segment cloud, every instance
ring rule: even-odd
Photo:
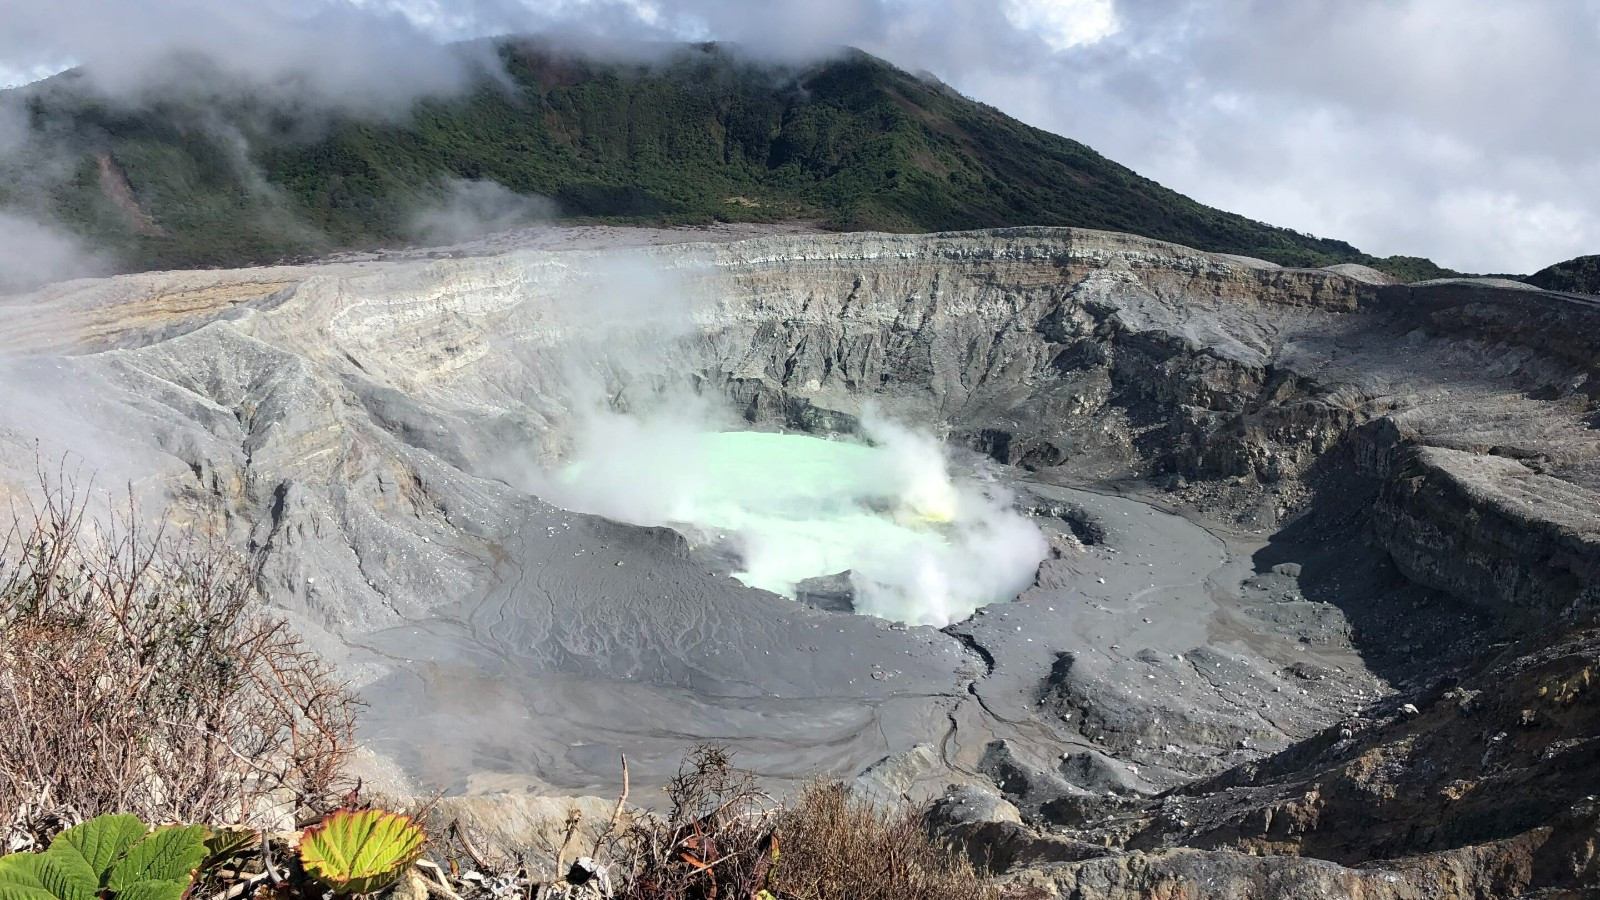
[[[1374,254],[1424,255],[1467,271],[1526,271],[1600,247],[1600,160],[1591,150],[1600,139],[1600,83],[1590,72],[1600,49],[1600,6],[1586,0],[1515,4],[1494,0],[1026,0],[885,0],[749,3],[715,0],[656,0],[639,4],[626,33],[641,37],[730,39],[759,52],[773,52],[774,35],[795,53],[853,44],[913,70],[927,69],[954,87],[1040,127],[1083,141],[1131,168],[1207,203],[1290,228],[1345,239]],[[568,19],[603,8],[614,31],[627,3],[565,3]]]
[[[1024,32],[1035,31],[1051,50],[1059,52],[1100,41],[1115,34],[1121,27],[1112,0],[1004,0],[1001,8],[1005,17],[1012,26]]]
[[[11,67],[0,63],[0,90],[21,86],[41,80],[68,67],[68,63],[60,61],[36,63],[22,67]]]
[[[81,239],[51,222],[0,208],[0,295],[23,292],[53,281],[105,273],[110,267],[107,260],[100,254],[91,250]]]
[[[1212,0],[1179,17],[1164,0],[1118,0],[1123,29],[1094,52],[1060,57],[1051,66],[1072,85],[1070,110],[1046,99],[1036,82],[1008,85],[1015,93],[1033,95],[1026,117],[1050,128],[1078,121],[1074,134],[1112,157],[1206,202],[1285,226],[1349,240],[1372,253],[1428,255],[1449,266],[1472,271],[1528,271],[1572,255],[1600,250],[1600,167],[1590,149],[1600,137],[1600,119],[1580,112],[1600,103],[1600,84],[1586,74],[1600,46],[1600,7],[1577,0],[1515,5],[1487,0],[1387,0],[1379,2]]]
[[[435,203],[425,206],[413,214],[409,223],[409,232],[421,243],[433,245],[451,244],[482,236],[547,222],[556,216],[556,205],[547,198],[516,193],[494,181],[453,179],[446,184],[443,196]]]
[[[195,59],[205,57],[207,70],[257,86],[280,86],[295,98],[351,111],[384,111],[420,95],[453,93],[469,85],[476,66],[486,61],[471,57],[473,47],[447,47],[399,10],[345,0],[292,0],[263,4],[243,4],[220,0],[62,0],[46,4],[25,0],[0,0],[0,62],[9,72],[32,72],[67,61],[85,65],[100,89],[112,97],[138,99],[147,89],[179,82],[194,90],[211,87],[196,81]]]
[[[1425,255],[1466,271],[1530,271],[1559,259],[1600,250],[1600,164],[1590,149],[1600,137],[1600,119],[1580,112],[1600,103],[1600,85],[1586,73],[1600,46],[1600,7],[1575,1],[1512,5],[1484,0],[1404,0],[1286,3],[1240,0],[1182,4],[1160,0],[1117,0],[1118,29],[1098,42],[1019,61],[963,57],[960,70],[931,68],[956,87],[1041,127],[1074,137],[1144,174],[1212,205],[1284,226],[1347,240],[1374,254]],[[917,53],[915,46],[883,47],[885,54]]]
[[[955,88],[1038,126],[1082,141],[1121,163],[1207,203],[1286,227],[1347,240],[1377,255],[1416,254],[1471,271],[1526,271],[1600,247],[1600,165],[1592,149],[1600,138],[1600,83],[1590,72],[1600,49],[1600,6],[1588,0],[1511,3],[1500,0],[822,0],[302,0],[243,6],[222,0],[0,0],[0,71],[23,72],[67,58],[103,66],[109,83],[137,86],[162,73],[157,61],[177,52],[212,51],[232,76],[305,86],[324,101],[364,110],[422,93],[459,89],[474,67],[486,65],[484,44],[448,51],[438,42],[514,32],[543,32],[564,44],[641,54],[651,41],[722,39],[763,58],[794,62],[855,45],[913,70],[928,70]]]

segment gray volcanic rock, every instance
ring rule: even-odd
[[[853,573],[846,571],[841,573],[804,579],[796,584],[795,600],[830,612],[851,613],[855,611],[856,592],[851,579]]]
[[[1514,458],[1423,446],[1407,455],[1382,491],[1374,520],[1375,531],[1407,577],[1505,614],[1521,627],[1533,627],[1600,607],[1600,515],[1593,490],[1541,472]]]
[[[1325,267],[1329,271],[1369,284],[1384,285],[1395,283],[1395,278],[1370,267],[1354,263],[1344,263]]]
[[[918,793],[920,785],[929,778],[943,775],[946,767],[937,747],[923,742],[907,750],[887,756],[863,770],[850,784],[853,794],[867,798],[884,809],[894,809]]]
[[[1594,886],[1594,852],[1569,834],[1594,825],[1571,805],[1599,790],[1592,713],[1600,526],[1599,307],[1592,299],[1470,279],[1392,287],[1326,270],[1285,269],[1121,235],[1058,228],[943,235],[807,235],[617,253],[527,250],[455,259],[397,259],[79,281],[0,301],[0,493],[24,493],[35,463],[65,453],[251,554],[263,594],[353,675],[371,705],[365,739],[418,781],[457,793],[614,791],[619,753],[627,752],[639,794],[671,775],[686,744],[724,740],[772,785],[873,766],[878,790],[933,798],[948,784],[1002,783],[1025,820],[954,821],[951,831],[1006,850],[983,864],[1020,880],[1088,898],[1207,891],[1240,896],[1423,896],[1431,883],[1471,897]],[[585,416],[578,383],[618,411],[645,409],[677,389],[721,400],[750,426],[849,434],[874,405],[1009,466],[994,477],[1068,532],[1022,596],[940,631],[827,612],[738,585],[700,537],[567,512],[542,499],[537,471],[560,459]]]
[[[932,832],[966,848],[972,864],[979,872],[998,874],[1025,871],[1032,866],[1047,866],[1091,859],[1104,854],[1104,848],[1038,833],[1024,824],[1017,808],[990,791],[974,786],[953,786],[928,807],[927,823]]]
[[[1065,753],[1057,770],[1064,781],[1085,791],[1123,795],[1144,792],[1150,790],[1140,780],[1126,771],[1131,768],[1093,749]]]

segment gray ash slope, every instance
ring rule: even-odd
[[[555,454],[575,421],[564,372],[614,327],[561,300],[609,264],[607,253],[526,251],[471,258],[138,275],[61,285],[5,302],[8,399],[0,407],[9,488],[25,484],[35,456],[71,447],[112,478],[132,477],[256,556],[263,592],[359,677],[372,701],[369,740],[419,779],[459,790],[609,791],[619,749],[645,781],[662,777],[694,739],[726,740],[775,782],[822,770],[853,776],[869,792],[928,794],[954,781],[1006,800],[943,804],[953,832],[979,840],[1006,877],[1085,897],[1131,896],[1192,883],[1237,896],[1492,896],[1593,883],[1594,809],[1580,798],[1600,792],[1594,613],[1600,552],[1600,439],[1595,430],[1597,308],[1583,299],[1481,281],[1383,287],[1326,270],[1284,269],[1122,235],[1060,228],[927,236],[796,236],[638,251],[695,302],[689,329],[611,377],[618,399],[688,380],[756,426],[850,432],[870,401],[1008,464],[1035,507],[1085,509],[1105,530],[1105,542],[1061,551],[1020,598],[941,632],[828,613],[750,590],[707,569],[678,535],[562,512],[506,482],[509,459]]]

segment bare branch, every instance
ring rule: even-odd
[[[86,816],[121,810],[155,821],[247,822],[273,828],[285,817],[312,817],[336,805],[343,763],[353,748],[355,699],[283,624],[262,615],[249,564],[212,540],[140,526],[133,498],[92,528],[80,482],[68,471],[48,472],[41,463],[38,500],[14,508],[0,547],[0,780],[0,831],[42,836],[62,818],[36,801],[45,789]]]

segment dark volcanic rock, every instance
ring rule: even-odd
[[[1043,806],[1069,796],[1080,796],[1085,793],[1040,763],[1027,759],[1009,741],[990,742],[979,764],[979,771],[990,778],[1008,800],[1025,812],[1036,815]]]
[[[1057,770],[1062,779],[1074,786],[1089,792],[1124,795],[1148,791],[1148,787],[1128,771],[1129,766],[1092,749],[1065,753]]]
[[[805,579],[797,583],[795,591],[795,600],[830,612],[847,613],[855,613],[855,601],[856,593],[850,570],[834,574]]]

